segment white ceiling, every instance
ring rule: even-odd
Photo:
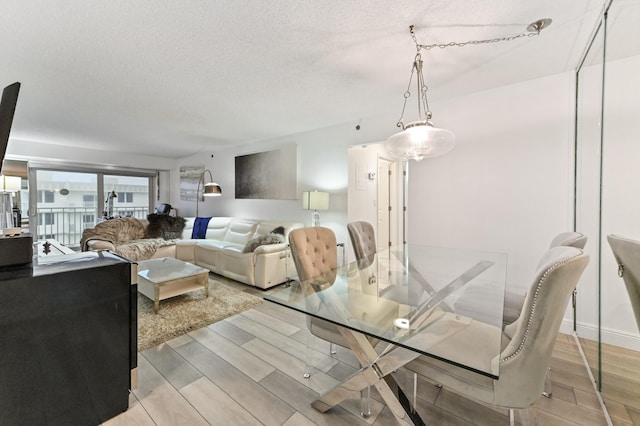
[[[444,0],[402,1],[286,0],[181,1],[159,0],[61,1],[3,0],[0,21],[0,85],[20,81],[22,85],[11,138],[177,158],[212,148],[254,142],[385,114],[389,116],[390,130],[395,129],[416,48],[407,29],[413,23],[420,44],[487,39],[524,32],[528,24],[540,18],[553,18],[553,24],[538,37],[525,37],[509,42],[422,51],[431,101],[575,69],[602,7],[603,0]]]

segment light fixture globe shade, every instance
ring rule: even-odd
[[[414,122],[406,125],[404,130],[389,137],[385,145],[386,151],[392,156],[398,159],[405,160],[414,160],[419,161],[425,158],[434,158],[448,153],[453,147],[455,143],[455,136],[451,131],[444,129],[433,127],[433,125],[422,122]]]
[[[216,183],[214,183],[210,182],[210,183],[205,184],[203,188],[203,196],[213,197],[214,196],[220,196],[222,195],[222,191],[220,186]]]

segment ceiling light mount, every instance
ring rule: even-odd
[[[551,25],[552,21],[553,20],[548,18],[544,18],[536,21],[532,23],[527,26],[527,31],[531,33],[534,33],[539,34],[542,29],[546,28]]]

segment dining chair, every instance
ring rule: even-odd
[[[424,355],[407,364],[405,368],[414,373],[414,380],[418,375],[469,398],[493,405],[509,409],[510,423],[514,425],[514,409],[521,410],[523,425],[535,420],[535,414],[531,407],[540,397],[545,386],[545,379],[554,345],[570,296],[589,260],[588,256],[583,250],[573,247],[560,246],[550,248],[541,258],[526,296],[521,314],[515,322],[507,326],[503,332],[502,351],[496,359],[499,375],[499,381]],[[475,344],[481,345],[486,334],[496,327],[479,321],[472,321],[468,327],[473,327],[463,334],[468,338],[456,341],[455,337],[441,343],[452,346],[450,350],[466,350],[470,357],[474,352],[469,349]]]
[[[640,330],[640,242],[616,235],[612,234],[606,237],[612,250],[616,261],[618,265],[618,274],[623,280],[628,293],[639,330]]]
[[[365,267],[370,265],[373,260],[373,255],[375,255],[377,246],[375,236],[375,232],[371,223],[363,221],[355,221],[347,224],[347,228],[354,251],[355,257],[360,267]]]
[[[525,298],[525,294],[508,291],[505,294],[503,322],[506,325],[514,322],[520,315]],[[549,248],[561,246],[566,246],[584,249],[588,239],[587,235],[578,232],[568,231],[556,235],[550,242]]]
[[[503,323],[505,326],[516,321],[521,313],[525,298],[524,294],[506,291],[504,305]],[[579,232],[567,231],[556,235],[550,242],[549,248],[561,246],[575,247],[583,250],[588,240],[587,236]],[[545,389],[542,395],[550,399],[552,396],[552,392],[551,375],[550,370],[547,372]]]
[[[311,227],[292,230],[288,236],[291,254],[300,282],[314,278],[329,285],[335,282],[338,265],[337,246],[335,234],[331,229],[323,227]],[[312,335],[330,343],[339,345],[348,348],[348,344],[336,325],[324,320],[307,315],[306,323],[312,339],[308,340],[306,366],[304,377],[309,379],[311,366],[310,351],[314,344]],[[370,414],[369,401],[369,388],[362,395],[362,416],[366,418]],[[331,355],[335,353],[330,346]]]

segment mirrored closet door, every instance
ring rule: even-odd
[[[640,84],[640,0],[612,0],[595,35],[590,49],[577,75],[576,170],[576,226],[578,230],[589,234],[588,249],[592,258],[591,267],[580,286],[576,311],[576,330],[599,390],[614,424],[640,424],[640,332],[624,282],[618,275],[618,267],[606,237],[613,234],[640,241],[640,199],[636,195],[640,189]]]

